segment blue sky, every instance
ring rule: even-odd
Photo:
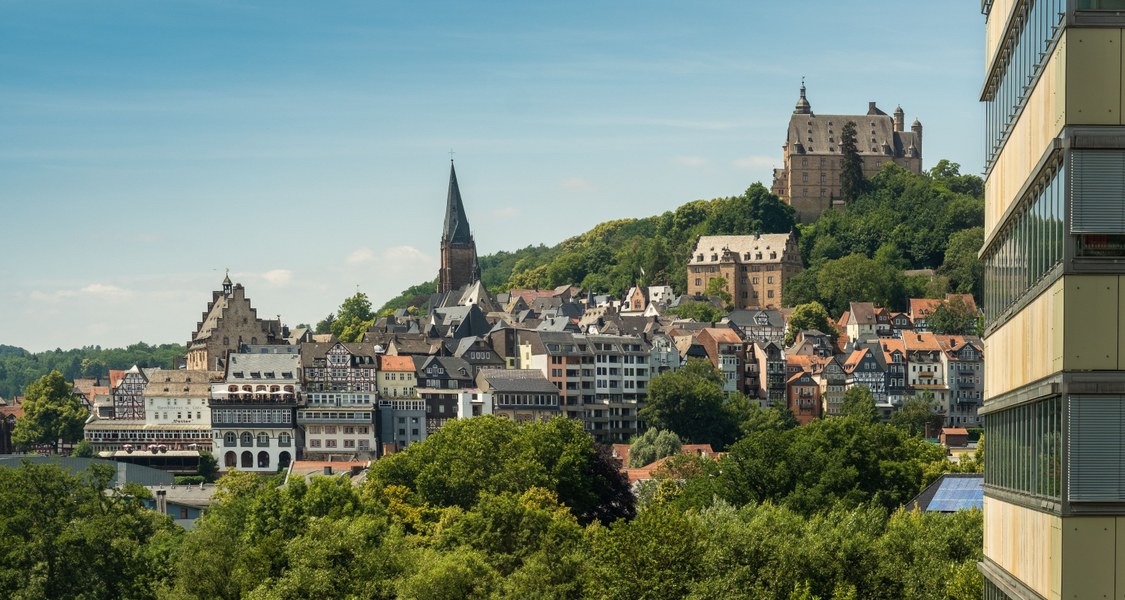
[[[654,215],[691,200],[737,194],[781,165],[781,144],[803,75],[814,112],[863,114],[871,99],[889,113],[898,104],[925,125],[924,166],[946,157],[971,172],[981,171],[981,108],[976,101],[983,69],[983,20],[976,0],[767,3],[751,2],[282,2],[140,1],[62,2],[0,1],[0,230],[5,241],[0,270],[0,342],[37,350],[100,344],[186,342],[226,268],[243,285],[261,314],[293,324],[317,321],[359,288],[378,306],[405,287],[435,277],[451,148],[470,222],[481,254],[539,243],[554,244],[608,219]]]

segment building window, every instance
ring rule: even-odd
[[[329,439],[325,440],[325,447],[328,448],[336,448],[337,446],[337,440],[333,439]]]
[[[1058,396],[1041,401],[1020,405],[1004,411],[984,416],[985,436],[985,483],[990,486],[1047,498],[1061,499],[1062,453],[1062,402]],[[1098,486],[1097,481],[1106,482],[1104,469],[1096,469],[1095,478],[1084,481]],[[1071,453],[1072,472],[1076,463],[1087,460],[1079,450],[1077,457],[1073,447]],[[1076,408],[1105,408],[1094,403],[1086,404],[1072,402],[1072,412]],[[1094,419],[1117,425],[1118,421],[1099,416]],[[1072,473],[1071,494],[1076,492]],[[1120,398],[1114,397],[1111,402],[1120,404]],[[1096,468],[1095,460],[1087,464]],[[1084,489],[1079,484],[1078,494]]]
[[[320,448],[321,446],[321,440],[319,439],[310,439],[309,442],[309,446],[312,448]]]

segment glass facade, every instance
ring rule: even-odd
[[[1013,492],[1057,500],[1061,500],[1062,464],[1062,400],[1057,396],[985,416],[985,485]]]
[[[1020,207],[1009,219],[1005,227],[993,242],[983,260],[984,270],[985,317],[989,323],[1017,301],[1063,258],[1065,194],[1065,167],[1058,161],[1054,166],[1046,170],[1038,185],[1032,188]]]
[[[1026,101],[1038,74],[1047,60],[1046,52],[1052,43],[1066,10],[1066,0],[1028,0],[1021,3],[1010,32],[997,56],[997,67],[989,80],[985,96],[985,162],[990,166],[1003,147],[1005,139]],[[1099,3],[1092,0],[1085,0],[1089,3]]]

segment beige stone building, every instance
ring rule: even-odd
[[[222,292],[216,290],[187,346],[187,368],[198,370],[225,370],[224,362],[228,351],[238,351],[242,344],[258,345],[285,344],[288,333],[282,326],[280,320],[267,320],[259,319],[241,284],[232,284],[229,276],[224,279]]]
[[[863,166],[864,178],[870,178],[881,170],[884,164],[891,162],[917,173],[922,169],[922,126],[918,119],[914,121],[909,131],[905,130],[905,116],[900,106],[891,117],[871,102],[865,115],[818,115],[813,112],[802,83],[799,99],[790,120],[783,150],[784,168],[774,170],[771,191],[794,208],[801,222],[810,223],[826,210],[844,206],[840,188],[840,175],[842,160],[840,136],[845,123],[855,122],[857,147]]]
[[[804,270],[795,235],[788,233],[738,236],[701,236],[697,241],[687,266],[688,295],[704,295],[711,280],[721,277],[725,279],[727,292],[731,294],[732,302],[737,308],[772,308],[781,306],[783,286],[789,279]]]

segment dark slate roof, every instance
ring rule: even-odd
[[[486,382],[490,390],[498,392],[559,394],[559,389],[553,384],[549,382],[540,370],[496,369],[481,370],[477,380]]]
[[[467,244],[473,242],[461,197],[454,167],[451,160],[451,168],[447,202],[446,217],[443,232],[442,241],[446,242]]]

